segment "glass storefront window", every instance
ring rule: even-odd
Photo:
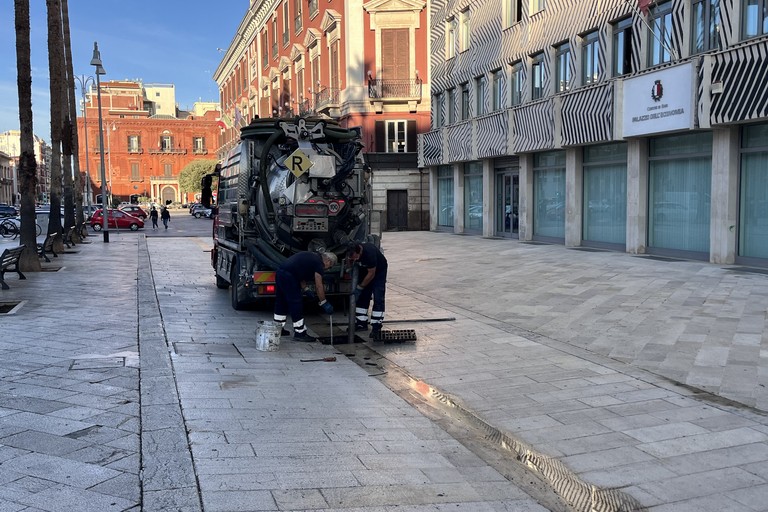
[[[447,227],[454,227],[454,185],[453,168],[449,165],[438,167],[438,195],[437,199],[438,209],[438,226]]]
[[[470,162],[464,165],[464,223],[465,231],[473,231],[482,232],[483,226],[483,188],[482,165],[480,162]]]
[[[648,207],[649,229],[648,237],[649,247],[678,251],[695,252],[709,254],[711,206],[711,162],[712,140],[711,133],[681,135],[651,139],[649,165],[649,203]]]
[[[583,170],[583,237],[585,241],[626,245],[626,207],[627,145],[623,143],[606,145],[589,146],[584,149]]]
[[[536,206],[534,216],[533,236],[538,236],[556,238],[564,238],[565,234],[565,151],[560,151],[534,154],[533,178],[534,182],[534,202]]]
[[[739,221],[739,256],[764,259],[768,258],[768,124],[743,127],[742,140],[740,179]]]

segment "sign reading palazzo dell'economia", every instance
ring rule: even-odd
[[[667,68],[625,80],[623,86],[623,137],[631,137],[693,128],[695,106],[693,99],[694,68],[692,62],[683,65]]]

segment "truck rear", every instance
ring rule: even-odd
[[[218,288],[229,288],[233,308],[240,309],[247,304],[274,297],[275,271],[285,259],[300,251],[333,252],[339,257],[339,265],[329,270],[323,278],[328,297],[348,295],[352,289],[349,269],[344,267],[346,246],[352,241],[379,242],[379,233],[373,233],[371,223],[371,170],[363,160],[360,128],[343,128],[331,119],[318,118],[268,119],[255,120],[241,131],[241,140],[226,156],[213,174],[203,179],[203,203],[210,201],[212,177],[218,177],[217,206],[214,210],[212,263]]]

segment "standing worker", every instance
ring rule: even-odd
[[[363,243],[353,242],[348,246],[347,257],[353,265],[356,261],[360,267],[359,282],[354,291],[356,304],[355,313],[356,318],[355,330],[368,330],[368,310],[371,299],[373,296],[373,303],[370,320],[371,326],[371,336],[375,338],[381,335],[382,324],[384,319],[386,283],[388,264],[385,257],[378,247],[371,243]]]
[[[326,300],[323,282],[323,273],[337,264],[337,258],[335,254],[328,252],[320,253],[305,251],[290,256],[279,268],[276,273],[276,294],[273,320],[281,326],[281,334],[285,335],[289,333],[282,328],[287,320],[287,315],[290,314],[293,322],[294,340],[311,342],[317,340],[308,333],[304,322],[302,293],[307,287],[307,282],[314,282],[316,293],[320,306],[327,315],[333,315],[333,306]]]
[[[156,206],[152,206],[150,212],[150,217],[152,224],[152,228],[153,230],[157,228],[158,226],[158,213],[155,207]]]
[[[165,227],[165,229],[168,229],[168,224],[170,220],[170,214],[168,209],[166,206],[162,206],[161,209],[161,218],[163,223]]]

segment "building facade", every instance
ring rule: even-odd
[[[188,201],[180,189],[178,177],[182,169],[191,162],[199,159],[216,160],[216,150],[221,143],[220,114],[216,103],[199,103],[190,111],[179,110],[175,100],[175,87],[170,84],[147,84],[131,81],[109,81],[101,83],[103,138],[99,137],[97,92],[94,87],[86,93],[84,116],[78,118],[80,167],[91,186],[91,202],[101,202],[100,140],[103,140],[105,175],[113,203],[124,201],[136,202],[140,198],[159,203]]]
[[[10,171],[6,170],[0,181],[0,202],[20,206],[20,184],[17,170],[21,151],[21,132],[17,130],[9,130],[0,134],[0,152],[5,153],[10,159]],[[36,171],[37,179],[35,198],[36,203],[41,204],[47,203],[49,199],[51,182],[50,175],[51,147],[40,137],[34,135],[33,144],[37,167]]]
[[[324,115],[334,118],[344,127],[361,127],[366,154],[388,154],[368,159],[380,166],[374,168],[374,209],[380,211],[384,229],[424,229],[428,226],[427,195],[418,192],[428,185],[416,166],[417,134],[429,130],[430,112],[428,89],[428,3],[423,0],[273,0],[264,2],[252,2],[213,77],[219,86],[225,131],[219,159],[239,141],[239,129],[255,118]]]
[[[768,6],[764,0],[609,0],[601,2],[569,2],[554,0],[473,1],[439,0],[432,2],[431,29],[432,129],[419,137],[419,164],[430,170],[431,229],[565,244],[706,260],[715,263],[768,264],[768,103],[764,84],[768,63]]]
[[[10,156],[4,152],[0,150],[0,204],[4,204],[13,205],[20,204],[18,193],[18,181],[16,175],[16,168],[14,160]]]

